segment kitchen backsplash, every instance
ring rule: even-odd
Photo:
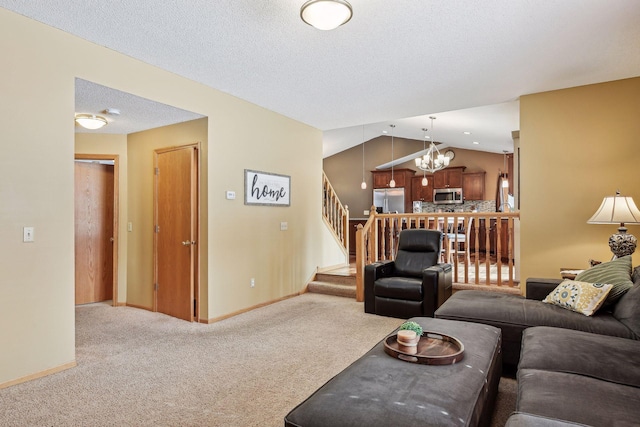
[[[458,205],[443,205],[441,204],[437,205],[431,202],[414,202],[413,207],[413,213],[448,212],[470,212],[474,211],[483,212],[496,212],[496,207],[495,200],[487,200],[483,201],[466,201],[462,204]]]

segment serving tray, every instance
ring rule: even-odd
[[[414,353],[409,348],[398,343],[396,334],[391,335],[384,340],[384,351],[391,356],[401,360],[420,364],[437,365],[442,365],[453,364],[461,360],[464,356],[464,346],[459,340],[454,337],[436,332],[429,332],[425,331],[420,338]]]

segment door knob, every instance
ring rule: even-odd
[[[190,246],[191,245],[191,241],[187,240],[188,241],[184,241],[183,240],[182,245],[186,246]]]

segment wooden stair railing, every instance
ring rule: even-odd
[[[520,285],[516,280],[515,257],[515,227],[519,219],[519,213],[488,212],[395,214],[377,214],[374,206],[366,224],[358,226],[356,234],[356,301],[364,301],[364,266],[377,261],[395,259],[399,234],[402,229],[417,228],[438,229],[445,232],[443,247],[442,260],[451,263],[453,268],[453,282],[461,284],[497,286],[516,288]],[[452,247],[464,246],[464,250],[460,250],[455,254],[449,254],[449,234],[451,238]],[[463,232],[470,228],[470,233]],[[461,261],[458,254],[463,254]]]
[[[323,187],[322,192],[323,197],[322,204],[322,210],[323,218],[347,254],[349,253],[349,235],[348,231],[349,217],[348,207],[343,205],[340,201],[335,191],[331,185],[324,171],[322,177],[322,183]]]

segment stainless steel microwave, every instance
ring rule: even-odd
[[[434,189],[433,196],[433,204],[463,204],[463,199],[462,188],[445,188],[441,189]]]

